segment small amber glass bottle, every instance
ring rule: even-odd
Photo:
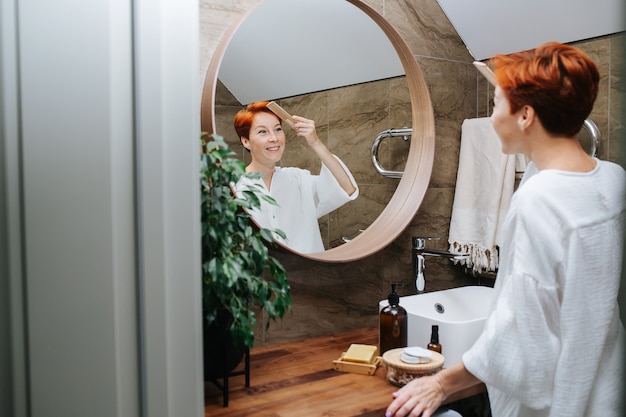
[[[427,349],[440,353],[442,352],[442,347],[440,343],[439,342],[438,325],[432,325],[431,336],[430,342],[427,347]]]

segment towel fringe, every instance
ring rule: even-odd
[[[449,251],[452,253],[469,254],[469,258],[458,262],[478,273],[485,272],[495,272],[498,267],[498,251],[497,247],[485,248],[478,244],[474,243],[470,243],[450,242]]]

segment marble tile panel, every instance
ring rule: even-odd
[[[476,79],[474,65],[419,57],[419,62],[424,70],[426,81],[429,88],[435,116],[435,129],[436,137],[434,166],[431,178],[431,187],[453,187],[455,183],[459,157],[461,124],[464,119],[474,117],[476,113]]]
[[[389,247],[384,250],[385,283],[400,282],[405,286],[398,292],[402,295],[414,294],[416,290],[415,285],[415,274],[412,256],[412,237],[431,237],[440,239],[427,242],[427,247],[435,249],[447,250],[448,219],[447,208],[451,206],[451,200],[449,190],[437,190],[436,197],[430,202],[433,191],[429,190],[423,204],[413,222]],[[460,270],[454,268],[447,260],[436,259],[429,263],[428,272],[429,280],[427,291],[443,289],[466,284],[466,280],[459,284],[459,277],[463,278],[466,274]],[[443,214],[435,215],[430,213],[429,204],[443,210]],[[474,281],[469,279],[470,284]]]
[[[357,235],[359,231],[367,228],[380,214],[384,209],[395,191],[395,187],[372,184],[359,184],[359,195],[357,199],[336,210],[329,215],[330,226],[329,235],[329,247],[335,247],[341,245],[341,237],[351,237]]]
[[[384,6],[385,0],[362,0],[363,4],[364,3],[376,11],[381,15],[384,16]]]
[[[472,62],[471,56],[452,25],[438,4],[435,0],[386,0],[385,5],[385,16],[395,27],[415,55],[435,57],[451,60],[457,60],[465,62]]]
[[[222,83],[218,81],[216,88],[215,121],[216,133],[222,136],[239,158],[244,160],[248,153],[243,147],[234,128],[233,122],[235,114],[244,107],[234,97]]]
[[[436,118],[447,118],[451,119],[475,117],[476,111],[476,97],[477,93],[476,80],[476,70],[471,63],[462,63],[422,57],[417,57],[418,62],[423,71],[425,80],[428,86],[434,112]]]
[[[240,108],[244,108],[244,105],[240,103],[222,82],[218,79],[216,87],[215,96],[215,106],[232,106]]]
[[[378,325],[378,315],[373,311],[367,315],[361,315],[355,310],[346,310],[346,304],[326,298],[302,294],[295,290],[293,293],[294,305],[283,318],[271,323],[269,328],[265,329],[265,322],[258,322],[255,334],[255,346],[259,346],[331,334],[343,331],[366,327],[374,327]]]
[[[227,2],[220,0],[199,0],[199,6],[200,10],[199,15],[199,19],[200,73],[200,78],[203,83],[208,66],[217,46],[228,29],[249,10],[259,4],[263,0],[231,0]]]
[[[449,222],[452,211],[452,206],[454,195],[454,188],[450,187],[442,188],[436,188],[430,187],[415,217],[418,222],[429,222],[431,232],[433,227],[441,223],[444,227],[442,233],[438,233],[434,235],[424,236],[427,237],[439,237],[442,245],[440,249],[446,249],[448,245],[443,242],[447,239],[448,234]]]
[[[625,55],[626,43],[626,33],[623,32],[610,37],[610,67],[609,90],[610,97],[609,108],[608,153],[607,158],[612,161],[620,161],[624,163],[626,155],[622,152],[625,136],[626,138],[626,85],[624,82],[624,75],[626,67]]]
[[[359,183],[385,183],[384,179],[377,174],[372,164],[370,155],[372,142],[378,133],[389,128],[389,81],[379,81],[346,87],[329,91],[329,148],[334,149],[342,149],[342,157],[344,162],[348,166]]]
[[[454,188],[456,183],[460,150],[461,136],[461,124],[457,121],[436,119],[436,131],[435,156],[432,175],[430,181],[430,187],[443,188]]]
[[[477,71],[477,90],[476,117],[486,117],[490,116],[493,108],[493,97],[495,88],[479,73]]]
[[[411,127],[412,119],[412,113],[410,93],[408,87],[406,76],[402,76],[389,79],[389,83],[390,125],[396,128],[407,127]]]
[[[375,256],[363,261],[340,264],[324,264],[302,259],[291,254],[281,253],[274,253],[288,270],[295,272],[289,276],[292,289],[293,306],[284,319],[271,324],[269,331],[265,334],[261,328],[257,332],[257,340],[261,339],[261,343],[275,343],[285,340],[291,340],[332,333],[337,331],[377,325],[378,315],[376,306],[380,295],[380,283],[382,279],[379,274],[380,266],[371,264],[377,262]]]
[[[609,39],[605,37],[589,41],[572,44],[585,52],[597,65],[600,73],[600,80],[598,94],[592,111],[589,117],[597,126],[601,134],[600,144],[598,148],[598,156],[603,159],[607,158],[609,149],[608,146],[608,111],[610,103],[609,89],[610,73],[610,43]]]
[[[389,97],[390,105],[389,109],[390,113],[390,119],[389,128],[399,129],[400,128],[412,128],[412,110],[409,90],[408,89],[408,84],[405,76],[391,79],[389,84],[390,90]],[[389,149],[389,154],[388,165],[383,166],[387,169],[395,171],[403,171],[407,160],[410,143],[410,139],[406,141],[398,137],[387,141]]]

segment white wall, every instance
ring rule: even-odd
[[[496,54],[507,54],[534,48],[545,42],[552,41],[567,43],[608,35],[626,30],[626,21],[624,17],[625,6],[623,0],[536,0],[514,1],[476,0],[471,1],[457,0],[437,0],[443,10],[465,44],[471,55],[477,60],[487,59]]]
[[[0,416],[202,416],[199,214],[197,143],[199,130],[197,2],[130,0],[51,1],[43,0],[2,0],[0,35],[0,127],[0,270],[3,275],[0,290],[0,337],[10,342],[0,352]]]

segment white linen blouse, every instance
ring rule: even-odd
[[[343,162],[335,156],[349,177],[356,190],[352,195],[348,195],[341,187],[327,167],[323,163],[319,175],[313,175],[308,170],[292,167],[275,167],[269,191],[261,178],[255,180],[243,177],[236,186],[237,193],[241,196],[242,188],[253,183],[262,187],[265,192],[276,200],[277,205],[271,204],[261,199],[261,207],[251,211],[251,216],[260,227],[272,230],[279,229],[284,232],[287,238],[283,240],[279,235],[274,234],[275,239],[295,251],[302,253],[310,253],[321,252],[325,250],[319,228],[318,219],[358,197],[359,191],[355,179]]]
[[[622,263],[625,173],[618,164],[597,160],[597,167],[589,173],[577,173],[554,170],[537,170],[532,162],[528,168],[522,182],[513,197],[502,230],[501,262],[495,286],[497,293],[483,332],[472,348],[462,356],[467,370],[487,384],[493,417],[619,416],[619,405],[622,395],[624,331],[617,300]]]

